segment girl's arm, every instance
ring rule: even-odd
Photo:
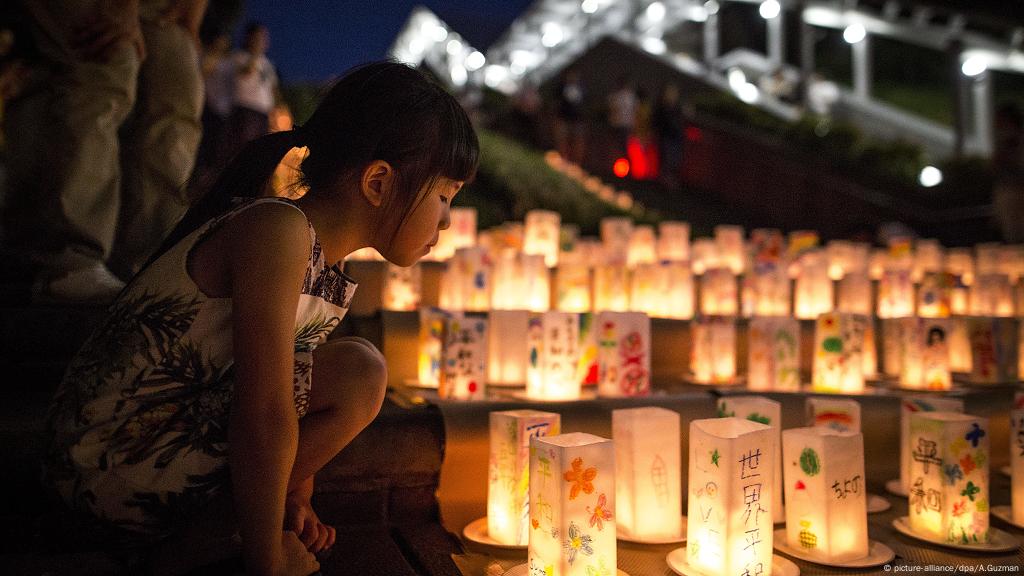
[[[233,319],[233,345],[235,364],[235,379],[229,427],[229,459],[234,497],[248,572],[255,574],[285,573],[295,559],[281,546],[287,483],[297,450],[298,422],[292,398],[294,331],[297,304],[310,252],[310,241],[306,220],[298,210],[281,204],[267,204],[245,210],[226,224],[227,246],[225,267],[230,277]]]

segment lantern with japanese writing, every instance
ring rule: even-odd
[[[615,452],[612,440],[579,432],[530,439],[530,529],[528,563],[530,573],[554,576],[584,576],[588,574],[615,574],[617,562],[616,539],[616,519]]]
[[[949,319],[937,318],[902,318],[893,320],[900,324],[901,347],[900,376],[900,386],[906,388],[936,390],[947,390],[951,388],[952,383],[949,365],[949,349],[947,341],[950,328]]]
[[[629,291],[629,272],[623,265],[595,265],[593,280],[593,310],[598,311],[611,311],[624,312],[629,309],[630,296]]]
[[[580,381],[577,375],[577,365],[580,354],[580,345],[579,316],[573,313],[551,311],[544,313],[535,313],[530,315],[527,334],[528,360],[526,377],[527,395],[531,399],[554,400],[569,400],[578,399],[580,395]]]
[[[972,362],[971,381],[979,383],[996,383],[1016,381],[1017,375],[1017,341],[1018,323],[1016,319],[1006,318],[971,317],[967,320]]]
[[[721,265],[729,269],[733,274],[738,275],[743,273],[746,261],[744,246],[744,231],[741,226],[729,225],[717,225],[714,229],[715,242],[717,246]]]
[[[401,267],[388,263],[382,291],[382,305],[385,310],[410,311],[419,308],[421,292],[421,269],[418,264],[408,267]]]
[[[663,221],[658,224],[657,259],[663,261],[690,261],[690,226],[688,222],[668,221]]]
[[[701,304],[701,313],[707,315],[735,316],[738,312],[737,287],[736,277],[729,268],[714,268],[706,270],[701,278],[700,300]]]
[[[800,327],[797,319],[786,317],[755,317],[749,322],[748,343],[748,387],[752,390],[779,390],[798,391],[800,387]]]
[[[801,551],[814,560],[835,564],[863,558],[869,554],[869,543],[867,521],[867,498],[863,438],[860,432],[843,432],[817,427],[788,429],[781,433],[785,466],[786,532],[787,545]]]
[[[967,545],[987,543],[989,534],[989,440],[987,419],[971,415],[946,412],[917,412],[910,415],[911,461],[908,500],[910,530],[923,537],[944,542]]]
[[[516,546],[527,546],[529,539],[529,451],[531,438],[558,435],[560,430],[560,414],[533,410],[492,411],[489,416],[490,428],[490,439],[487,510],[488,537],[501,544]]]
[[[526,382],[526,376],[529,357],[528,329],[530,312],[523,310],[492,310],[488,313],[490,332],[488,343],[487,368],[488,372],[487,383],[495,385],[520,385]]]
[[[419,313],[418,354],[418,386],[437,388],[441,379],[442,354],[444,343],[444,333],[448,318],[462,315],[453,314],[438,308],[420,308]]]
[[[692,340],[690,362],[690,368],[694,382],[703,384],[731,383],[736,376],[736,330],[735,319],[731,317],[699,316],[691,324],[691,334]]]
[[[900,424],[901,428],[900,445],[900,474],[899,483],[904,495],[906,495],[911,483],[910,473],[912,448],[910,430],[910,418],[912,414],[923,412],[949,412],[964,413],[964,403],[961,399],[918,396],[908,396],[901,399],[901,419]]]
[[[838,313],[827,313],[817,317],[813,358],[812,389],[817,392],[859,393],[864,390],[863,357],[864,335],[867,319],[862,316]]]
[[[861,412],[860,405],[856,400],[836,398],[808,397],[805,401],[806,420],[807,426],[823,427],[839,431],[861,432]]]
[[[624,312],[602,312],[596,315],[594,328],[596,337],[599,369],[598,394],[605,397],[646,396],[650,393],[650,320],[644,313]]]
[[[624,217],[605,217],[600,220],[600,235],[606,257],[607,263],[614,265],[625,265],[627,261],[629,243],[633,228],[633,223],[631,219]]]
[[[545,210],[531,210],[526,213],[525,222],[523,250],[525,254],[542,256],[547,267],[555,267],[558,263],[561,216],[556,212]]]
[[[914,289],[909,270],[894,268],[885,271],[880,279],[878,287],[878,307],[877,314],[879,318],[891,318],[908,317],[914,315]]]
[[[701,573],[711,576],[770,573],[772,562],[772,517],[773,463],[777,457],[773,450],[773,432],[770,426],[738,418],[693,420],[690,425],[688,490],[687,563]]]
[[[773,427],[773,452],[777,455],[774,462],[773,483],[773,522],[778,523],[784,522],[785,517],[782,496],[783,492],[781,460],[781,428],[782,424],[780,403],[761,396],[728,396],[719,400],[718,409],[718,417],[735,417],[765,424]]]
[[[632,540],[662,540],[682,538],[681,450],[680,417],[677,412],[657,407],[612,410],[612,426],[615,449],[617,527],[620,534]]]
[[[487,319],[457,317],[446,320],[440,387],[438,394],[441,399],[474,400],[483,399],[485,393],[487,341]]]
[[[811,250],[804,253],[801,257],[800,272],[796,279],[794,294],[794,307],[796,317],[800,319],[815,319],[821,314],[833,311],[833,282],[828,274],[828,264],[821,250]]]

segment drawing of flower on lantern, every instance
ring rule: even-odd
[[[952,511],[953,516],[960,516],[967,512],[966,508],[967,504],[966,500],[961,500],[953,504]]]
[[[967,485],[961,492],[961,496],[966,496],[973,502],[975,498],[975,495],[981,491],[979,487],[975,485],[972,481],[968,481]]]
[[[606,495],[603,493],[599,496],[597,504],[592,511],[589,506],[586,507],[587,512],[591,514],[589,527],[593,528],[596,525],[599,531],[603,530],[603,522],[613,518],[612,512],[606,508],[607,500]]]
[[[960,461],[960,465],[964,473],[968,475],[977,467],[970,453],[961,458]]]
[[[578,496],[580,491],[590,495],[594,490],[593,481],[597,474],[597,469],[594,467],[583,469],[583,459],[578,457],[571,462],[572,469],[565,472],[563,476],[566,482],[574,483],[570,491],[569,499],[573,500]]]
[[[568,538],[562,545],[567,554],[567,560],[571,566],[574,562],[579,552],[589,555],[593,555],[592,540],[591,536],[582,533],[580,529],[574,522],[570,522]]]
[[[964,474],[958,463],[943,466],[944,475],[946,476],[947,482],[951,485],[955,485],[957,481],[964,478]]]

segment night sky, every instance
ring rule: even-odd
[[[269,56],[276,66],[283,82],[320,81],[328,79],[359,63],[383,58],[415,5],[423,5],[432,10],[475,47],[482,49],[498,38],[516,16],[529,5],[530,0],[302,0],[291,2],[268,0],[245,0],[245,10],[239,26],[250,20],[257,20],[269,27],[271,38]]]

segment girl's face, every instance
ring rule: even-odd
[[[398,231],[396,237],[390,246],[388,260],[399,266],[410,266],[426,255],[438,240],[439,231],[448,228],[450,224],[450,206],[454,198],[465,182],[442,177],[437,179],[416,206],[412,213]]]

